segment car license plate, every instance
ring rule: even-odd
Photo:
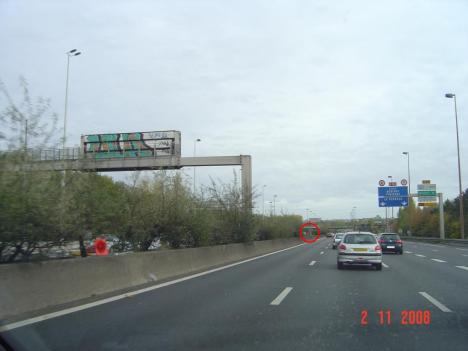
[[[365,248],[353,248],[353,251],[358,252],[365,252],[368,250]]]
[[[387,248],[392,249],[396,248],[394,247],[396,246],[387,246]]]

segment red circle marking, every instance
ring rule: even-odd
[[[319,227],[316,223],[312,222],[307,222],[303,224],[302,224],[299,229],[299,235],[302,241],[307,244],[311,244],[318,240],[321,232]],[[310,240],[306,239],[304,236],[303,232],[303,228],[307,226],[312,226],[316,228],[317,232],[317,233],[314,239]]]

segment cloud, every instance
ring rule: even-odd
[[[251,154],[253,158],[253,183],[266,186],[266,200],[277,194],[283,208],[303,214],[304,208],[311,208],[321,217],[349,217],[350,208],[357,206],[358,217],[385,213],[377,207],[376,190],[378,180],[389,175],[399,179],[407,176],[406,161],[401,152],[410,150],[413,184],[429,177],[449,198],[457,194],[456,152],[452,102],[442,96],[448,90],[458,93],[462,155],[468,155],[468,143],[463,138],[468,129],[467,92],[468,67],[464,63],[468,48],[465,14],[468,10],[466,2],[391,1],[387,3],[370,1],[349,2],[309,1],[242,1],[232,2],[200,1],[84,2],[80,1],[2,2],[0,6],[0,37],[4,54],[0,57],[1,77],[9,84],[22,74],[28,78],[34,91],[51,97],[58,113],[62,112],[65,77],[65,51],[75,47],[83,51],[83,55],[72,60],[70,74],[70,137],[78,142],[81,133],[176,129],[182,132],[183,155],[193,154],[193,139],[202,138],[196,152],[201,155]],[[196,179],[207,184],[210,176],[232,179],[232,167],[199,169]]]

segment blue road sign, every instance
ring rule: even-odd
[[[378,187],[378,199],[379,207],[408,207],[408,186],[391,186],[389,187]]]

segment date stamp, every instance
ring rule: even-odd
[[[428,310],[404,310],[400,312],[399,319],[397,316],[396,321],[394,321],[391,310],[380,310],[375,314],[369,314],[368,310],[361,310],[361,325],[366,327],[370,323],[376,323],[379,325],[390,325],[395,322],[398,323],[402,325],[430,325],[431,321],[431,312]]]

